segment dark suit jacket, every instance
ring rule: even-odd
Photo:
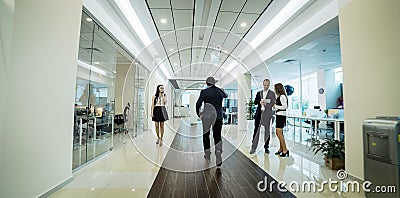
[[[205,116],[208,118],[214,118],[221,119],[223,118],[223,114],[222,105],[223,98],[227,98],[229,96],[224,91],[217,87],[213,85],[205,89],[200,92],[200,95],[196,103],[196,112],[199,117],[200,117],[200,106],[201,108],[203,101],[204,103],[204,109],[201,115]]]
[[[270,99],[270,103],[267,103],[265,107],[265,109],[263,113],[263,117],[270,118],[272,117],[274,113],[272,109],[272,108],[276,101],[276,97],[274,92],[270,90],[268,90],[266,99]],[[256,97],[253,103],[258,105],[255,116],[255,119],[260,119],[261,117],[261,105],[260,103],[261,99],[265,98],[265,96],[263,96],[263,90],[257,92]]]

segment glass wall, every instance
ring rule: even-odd
[[[74,169],[108,151],[112,149],[113,143],[115,104],[115,88],[116,66],[120,64],[131,64],[133,59],[125,50],[118,45],[116,41],[87,14],[83,11],[82,15],[77,72],[76,89],[75,104],[73,152],[73,169]]]
[[[135,137],[140,134],[144,131],[145,111],[145,87],[146,79],[148,75],[149,72],[144,68],[140,65],[138,64],[136,68],[135,84],[134,91],[134,100],[133,102],[134,106],[132,114],[134,115],[133,118],[133,134]]]
[[[311,108],[311,110],[314,106],[318,106],[318,84],[317,73],[315,72],[316,73],[307,74],[302,76],[301,81],[302,79],[301,87],[302,85],[302,93],[298,92],[299,91],[294,91],[292,95],[288,96],[289,102],[289,109],[303,109],[303,110]],[[296,90],[300,90],[300,79],[298,76],[297,78],[293,78],[286,81],[282,84],[291,86]],[[300,98],[302,98],[302,102],[301,103]],[[302,108],[299,106],[302,105]]]

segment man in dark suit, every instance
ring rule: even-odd
[[[260,134],[260,129],[262,124],[263,125],[265,129],[264,141],[265,143],[264,145],[265,153],[270,153],[269,149],[270,133],[270,126],[271,120],[274,114],[272,108],[276,101],[276,97],[274,92],[270,90],[269,91],[270,81],[269,79],[265,79],[263,82],[263,90],[257,92],[256,97],[254,103],[258,105],[255,116],[255,125],[252,143],[250,154],[254,154],[257,148],[258,143]]]
[[[210,150],[210,138],[209,140],[210,130],[211,126],[212,126],[214,142],[215,144],[215,151],[217,167],[220,167],[222,163],[222,156],[221,158],[222,150],[222,141],[221,134],[223,114],[222,105],[223,98],[227,98],[228,96],[226,92],[222,89],[215,86],[215,80],[213,77],[209,77],[205,80],[208,87],[200,92],[200,95],[196,103],[196,111],[197,115],[201,118],[203,126],[203,143],[205,155],[204,154],[205,159],[210,160],[211,151]],[[204,101],[204,110],[200,113],[200,108],[202,105]]]

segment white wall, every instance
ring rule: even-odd
[[[6,136],[5,121],[6,115],[4,111],[7,105],[6,102],[6,97],[8,89],[8,85],[7,78],[8,74],[6,66],[10,59],[11,46],[12,34],[13,20],[14,4],[14,0],[0,0],[0,157],[4,156],[7,151],[8,150],[4,147],[5,143],[5,134]],[[2,185],[5,180],[0,177],[0,197],[2,194]],[[3,170],[5,166],[5,161],[1,159],[0,162],[0,170]]]
[[[399,76],[400,72],[400,67],[398,58],[400,53],[400,40],[398,35],[400,35],[400,25],[399,21],[400,15],[398,8],[400,8],[400,1],[396,0],[375,1],[355,0],[350,1],[345,0],[339,10],[339,18],[342,60],[343,67],[344,95],[346,162],[346,169],[348,173],[360,178],[364,178],[363,157],[362,128],[363,120],[380,115],[400,115],[400,106],[399,101],[400,95],[399,88],[400,80]]]
[[[7,116],[2,131],[2,144],[1,167],[0,197],[37,197],[72,177],[72,149],[73,111],[75,91],[77,58],[82,4],[80,0],[65,1],[43,0],[34,1],[16,1],[14,11],[4,7],[4,1],[1,1],[1,38],[10,42],[6,52],[10,52],[9,58],[6,62],[6,89],[1,91],[6,96],[2,98],[1,104],[7,104],[1,113]],[[3,26],[3,20],[7,22]],[[11,25],[13,28],[10,35]]]
[[[115,113],[118,114],[122,114],[123,112],[124,105],[127,105],[122,103],[122,96],[125,80],[127,73],[131,65],[125,64],[120,64],[116,65],[116,70],[115,89]]]
[[[133,115],[132,110],[133,112],[134,105],[133,103],[135,94],[134,94],[136,90],[135,89],[136,69],[137,65],[135,64],[131,64],[125,78],[122,91],[122,100],[121,98],[122,106],[122,111],[128,103],[130,104],[129,113],[127,118],[128,120],[126,124],[129,130],[133,129]]]

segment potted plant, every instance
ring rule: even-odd
[[[324,139],[312,145],[314,153],[315,154],[319,153],[317,152],[321,152],[325,155],[324,156],[325,165],[331,169],[334,170],[344,169],[345,163],[344,164],[345,150],[344,141],[334,140],[327,138]]]
[[[246,116],[247,120],[253,120],[254,118],[254,114],[253,116],[254,112],[253,108],[254,104],[253,101],[250,99],[252,98],[250,98],[248,103],[246,103],[247,107],[247,114]]]

